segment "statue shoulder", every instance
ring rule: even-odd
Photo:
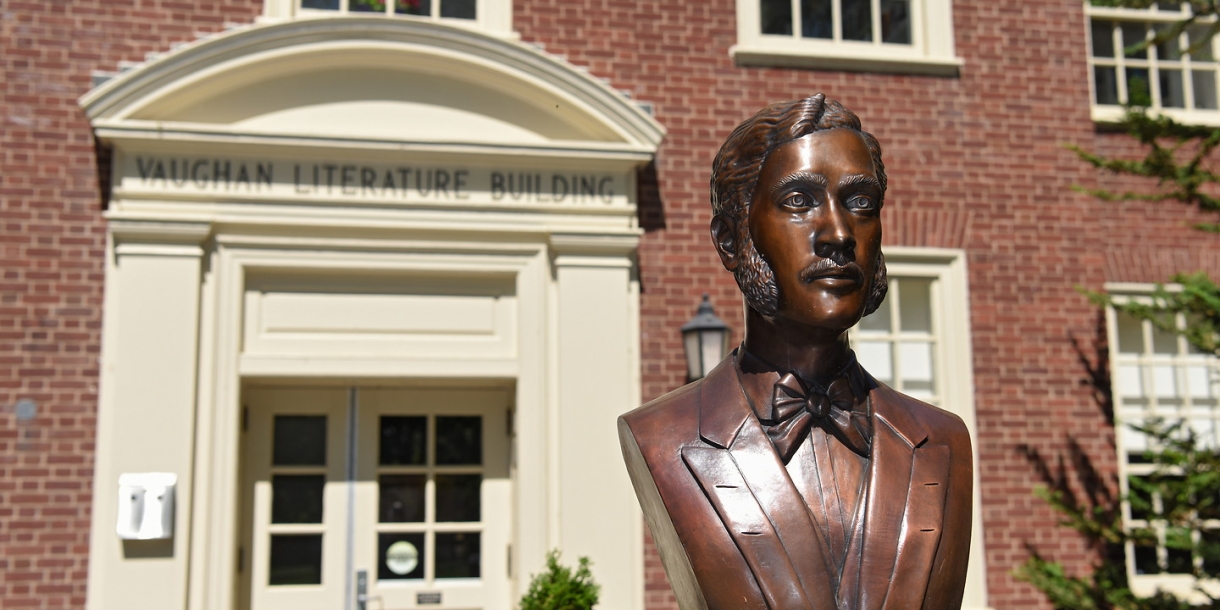
[[[702,380],[698,380],[672,391],[620,416],[620,435],[629,430],[641,446],[684,431],[688,430],[697,435],[699,401]]]
[[[881,398],[901,406],[928,429],[929,433],[941,442],[952,444],[964,443],[968,447],[970,443],[970,436],[968,428],[962,419],[957,414],[896,391],[883,384],[876,382],[878,387],[872,391]]]

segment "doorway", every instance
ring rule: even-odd
[[[239,561],[244,600],[248,610],[396,610],[408,608],[502,609],[511,607],[509,577],[511,484],[509,474],[508,390],[498,389],[447,389],[255,386],[246,389],[243,404],[243,535]]]

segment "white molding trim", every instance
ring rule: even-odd
[[[655,151],[666,130],[636,104],[604,82],[554,56],[525,44],[440,22],[349,16],[248,25],[205,37],[174,50],[111,79],[79,99],[90,121],[97,127],[146,139],[194,139],[209,136],[207,126],[130,122],[140,110],[191,85],[218,83],[242,69],[274,61],[277,73],[287,66],[303,70],[316,65],[321,58],[337,49],[363,53],[392,65],[405,59],[430,63],[439,72],[463,70],[497,77],[505,83],[516,83],[516,93],[535,97],[535,103],[551,104],[570,116],[594,123],[616,135],[630,152]],[[569,148],[579,149],[588,142],[573,142]],[[218,132],[211,137],[235,136]]]
[[[740,44],[730,48],[730,55],[738,65],[754,66],[806,68],[829,70],[952,77],[957,76],[965,61],[959,58],[938,58],[913,55],[908,52],[898,53],[859,52],[865,49],[845,48],[805,49],[782,50],[774,46],[756,46],[752,44]]]
[[[934,363],[938,370],[945,372],[941,406],[961,417],[970,432],[974,453],[974,476],[973,527],[966,589],[962,607],[968,610],[989,610],[987,590],[985,539],[983,528],[979,462],[978,458],[979,442],[977,428],[970,309],[969,279],[966,251],[961,249],[896,246],[882,246],[891,275],[929,278],[941,282],[940,290],[933,293],[933,312],[941,312],[937,318],[942,330],[939,340],[944,348]],[[950,362],[961,365],[950,369]]]
[[[1154,116],[1164,116],[1184,125],[1192,125],[1220,127],[1220,111],[1212,110],[1193,110],[1169,108],[1162,108],[1158,109],[1149,109],[1149,115]],[[1117,124],[1121,122],[1125,114],[1125,110],[1122,106],[1106,105],[1100,105],[1093,103],[1091,111],[1092,119],[1095,123],[1106,124]]]
[[[761,30],[760,0],[736,0],[737,14],[737,44],[730,49],[730,55],[738,65],[808,68],[842,71],[854,71],[956,77],[964,61],[956,55],[951,0],[911,0],[910,5],[911,44],[883,44],[879,40],[869,41],[838,40],[841,28],[837,21],[841,12],[838,2],[834,3],[832,28],[836,39],[806,38],[798,35],[795,9],[793,15],[794,35],[763,34]],[[874,28],[880,28],[879,21],[874,21]]]

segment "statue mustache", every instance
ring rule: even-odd
[[[864,273],[860,266],[853,261],[837,262],[831,258],[824,258],[811,265],[800,272],[798,276],[799,281],[806,284],[832,273],[847,276],[863,284],[864,279]]]

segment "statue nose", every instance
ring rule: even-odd
[[[854,234],[846,216],[846,212],[837,205],[826,205],[824,214],[818,223],[814,238],[814,254],[824,258],[830,258],[833,253],[853,250],[856,243]]]

